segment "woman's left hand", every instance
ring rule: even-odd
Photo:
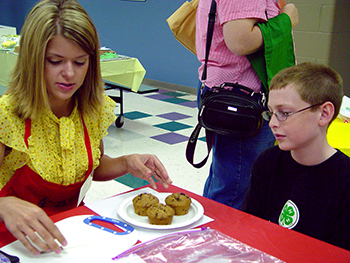
[[[148,181],[153,188],[156,189],[156,184],[153,177],[158,181],[162,183],[165,188],[168,188],[172,182],[166,170],[161,162],[155,155],[147,154],[133,154],[125,156],[126,164],[128,172],[134,176],[142,179]]]

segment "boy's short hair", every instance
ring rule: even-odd
[[[274,76],[270,83],[269,90],[277,90],[285,88],[289,84],[293,83],[302,100],[312,105],[317,104],[322,104],[328,101],[332,103],[335,109],[333,118],[332,118],[331,122],[338,116],[340,109],[344,93],[343,92],[343,81],[340,75],[334,70],[324,65],[315,63],[306,62],[282,70]]]

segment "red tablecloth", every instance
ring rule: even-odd
[[[291,230],[281,227],[276,224],[269,222],[243,212],[187,191],[172,185],[169,189],[164,189],[158,182],[158,192],[182,192],[195,199],[202,204],[206,215],[214,219],[214,221],[204,225],[222,232],[244,243],[287,262],[335,262],[339,263],[344,262],[350,262],[350,251],[342,249],[337,247]],[[55,215],[51,217],[55,222],[74,215],[94,214],[91,210],[84,206]],[[5,230],[0,228],[0,247],[14,241],[14,237]]]

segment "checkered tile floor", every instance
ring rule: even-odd
[[[114,124],[109,127],[109,134],[104,138],[105,152],[112,157],[134,153],[151,153],[157,155],[165,166],[174,184],[198,194],[202,194],[204,183],[209,171],[210,161],[201,169],[194,168],[186,161],[185,152],[188,139],[194,128],[197,123],[197,116],[198,112],[196,104],[196,96],[188,93],[159,89],[157,92],[145,93],[140,94],[128,91],[123,92],[123,101],[124,123],[121,128],[117,128]],[[98,199],[147,184],[147,182],[135,178],[129,174],[120,178],[114,182],[94,182],[92,187],[87,195],[86,202]],[[198,162],[206,156],[207,152],[204,136],[204,131],[201,131],[200,140],[198,141],[195,156],[195,162]],[[119,96],[119,91],[114,90],[110,90],[105,93],[111,96]],[[120,105],[118,104],[115,110],[117,117],[120,112]]]

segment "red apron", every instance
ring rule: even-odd
[[[87,172],[83,181],[69,185],[62,185],[46,181],[39,175],[26,165],[18,169],[6,185],[0,190],[0,197],[10,196],[14,196],[37,205],[43,209],[49,216],[73,208],[77,206],[80,190],[83,184],[92,171],[93,165],[92,151],[88,132],[84,121],[82,117],[84,129],[85,145],[87,150],[89,163]],[[31,134],[31,120],[27,119],[25,122],[25,133],[24,140],[28,148],[28,139]]]

